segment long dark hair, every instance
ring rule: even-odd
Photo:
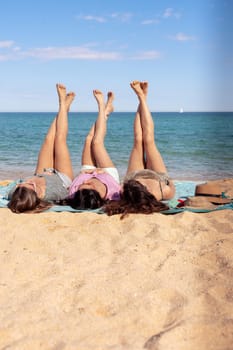
[[[100,194],[96,190],[88,189],[84,189],[76,191],[72,197],[67,198],[59,203],[65,205],[69,205],[73,208],[79,210],[92,209],[96,209],[102,207],[106,201],[105,200],[101,198]]]
[[[130,180],[125,182],[123,186],[123,190],[121,194],[121,199],[118,201],[110,201],[104,206],[104,210],[109,216],[117,214],[122,214],[120,219],[123,219],[127,214],[132,213],[141,213],[148,214],[156,212],[161,212],[161,211],[169,209],[167,205],[162,202],[158,201],[147,189],[147,188],[138,181],[134,180]]]
[[[8,207],[12,212],[17,213],[21,213],[25,212],[32,213],[38,213],[43,211],[51,207],[53,205],[52,204],[43,200],[38,197],[35,191],[25,187],[21,186],[17,187],[12,195],[10,202],[8,203]]]

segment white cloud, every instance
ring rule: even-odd
[[[165,10],[162,16],[162,17],[166,19],[166,18],[175,17],[177,19],[178,19],[182,16],[181,15],[178,11],[177,13],[173,8],[169,8],[165,9]]]
[[[7,61],[10,59],[5,55],[1,55],[0,53],[0,62]]]
[[[163,16],[165,18],[171,17],[173,13],[173,9],[172,8],[168,8],[164,11]]]
[[[143,25],[147,25],[156,24],[160,23],[160,20],[156,19],[147,19],[149,20],[144,20],[140,23]]]
[[[122,22],[128,22],[132,17],[133,16],[132,13],[112,13],[110,16],[111,18],[119,20]]]
[[[7,40],[3,41],[0,41],[0,51],[1,49],[0,60],[1,62],[6,61],[13,60],[17,60],[18,58],[18,52],[20,51],[20,47],[18,46],[14,46],[15,44],[15,42],[11,40]]]
[[[42,59],[45,60],[71,59],[86,60],[117,60],[121,58],[119,54],[115,52],[95,51],[85,47],[49,47],[47,48],[39,48],[31,49],[24,53],[24,56]]]
[[[76,17],[87,21],[95,21],[99,23],[103,23],[107,21],[106,20],[104,17],[89,15],[80,15]]]
[[[7,40],[9,41],[0,41],[0,48],[9,48],[13,46],[14,45],[14,41],[13,41]]]
[[[0,55],[0,61],[9,61],[24,60],[29,58],[34,59],[46,61],[57,60],[93,60],[99,61],[104,60],[108,61],[131,60],[153,60],[157,59],[161,56],[160,52],[154,50],[133,54],[135,53],[125,54],[120,53],[128,46],[120,47],[118,51],[108,51],[101,49],[99,43],[90,43],[82,46],[58,47],[50,47],[32,48],[23,50],[19,47],[15,46],[9,44],[7,48]]]
[[[117,52],[98,50],[100,51],[90,49],[90,48],[84,46],[82,47],[57,47],[35,48],[29,49],[24,51],[17,47],[16,48],[12,48],[5,53],[0,53],[0,61],[6,61],[21,60],[27,58],[31,58],[43,60],[58,60],[65,59],[88,60],[121,60],[121,55]]]
[[[72,59],[81,60],[112,60],[110,61],[117,60],[131,60],[129,59],[138,60],[154,60],[160,58],[161,56],[160,52],[156,51],[147,51],[143,52],[133,55],[129,56],[125,55],[125,56],[117,52],[94,51],[84,47],[51,47],[49,48],[40,48],[32,49],[24,53],[24,56],[38,58],[44,60]]]
[[[165,20],[169,18],[174,18],[178,19],[182,16],[181,15],[178,11],[177,13],[173,8],[166,8],[162,14],[161,13],[155,16],[155,18],[150,19],[146,19],[142,21],[141,22],[142,25],[145,25],[158,24],[163,20]]]
[[[188,41],[192,41],[197,39],[193,36],[189,36],[185,34],[180,32],[181,33],[177,33],[175,36],[171,36],[171,39],[177,41],[183,42]]]
[[[109,21],[110,20],[117,20],[121,22],[127,22],[131,19],[133,15],[131,13],[127,13],[116,13],[108,14],[104,16],[95,16],[90,14],[86,15],[81,14],[75,17],[78,19],[84,20],[87,21],[94,21],[100,23],[104,23]]]
[[[146,51],[139,53],[132,57],[135,60],[153,60],[157,59],[161,57],[161,53],[157,51],[151,50],[153,51]]]

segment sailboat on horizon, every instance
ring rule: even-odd
[[[180,111],[178,112],[183,113],[183,108],[180,108]]]

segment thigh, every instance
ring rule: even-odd
[[[35,171],[35,173],[42,173],[44,168],[54,168],[54,145],[56,129],[56,117],[55,117],[50,126],[44,140],[38,155],[37,165]]]
[[[92,141],[92,137],[88,135],[85,140],[82,152],[82,165],[87,165],[85,164],[91,165],[95,167],[96,167],[95,159],[94,158],[91,145]]]
[[[133,146],[128,163],[128,165],[127,174],[131,172],[139,170],[143,170],[145,167],[144,149],[142,133],[142,129],[141,125],[139,109],[138,108],[134,121],[134,141]]]
[[[59,143],[59,147],[57,146],[55,146],[55,153],[54,166],[55,170],[56,170],[67,175],[69,178],[73,180],[73,171],[72,164],[68,147],[66,143],[61,144],[57,139],[56,142]]]
[[[146,163],[146,168],[157,172],[166,173],[167,171],[167,170],[162,157],[154,142],[150,142],[152,143],[145,145]]]
[[[37,165],[35,171],[35,173],[42,173],[45,167],[46,168],[54,168],[54,140],[51,141],[46,139],[42,146],[38,155]]]
[[[97,141],[94,139],[92,143],[92,153],[97,167],[102,168],[115,167],[113,161],[112,161],[110,156],[105,147],[103,142]]]
[[[131,172],[139,170],[143,170],[145,167],[144,155],[144,151],[142,142],[138,142],[136,145],[135,143],[132,149],[128,163],[127,174]]]

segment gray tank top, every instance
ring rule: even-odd
[[[46,178],[45,179],[46,185],[46,189],[44,198],[42,198],[46,201],[55,201],[59,200],[64,199],[68,196],[68,189],[65,185],[62,180],[57,173],[54,173],[50,175],[45,174],[41,174],[37,175],[37,176]]]
[[[68,186],[64,184],[63,180],[61,178],[56,171],[51,171],[51,175],[43,174],[37,174],[33,176],[43,177],[45,178],[46,188],[45,195],[43,199],[43,200],[48,201],[55,201],[65,199],[68,195]],[[23,179],[20,179],[15,182],[15,184],[10,190],[7,197],[10,200],[16,188],[18,183],[23,182],[27,180],[27,178]],[[28,179],[30,178],[32,177],[28,177]]]

